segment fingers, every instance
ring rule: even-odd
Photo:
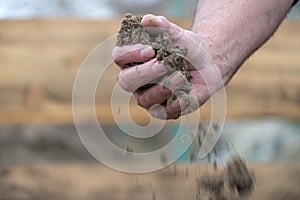
[[[148,110],[152,116],[163,119],[174,119],[194,111],[210,97],[209,93],[206,88],[208,84],[210,91],[214,92],[218,85],[216,85],[215,72],[211,66],[215,66],[211,58],[204,47],[205,39],[193,32],[181,28],[167,20],[164,16],[145,15],[142,20],[142,26],[152,33],[156,34],[168,31],[174,46],[178,46],[181,48],[188,48],[188,53],[185,58],[190,65],[191,71],[201,71],[205,76],[205,81],[198,75],[191,73],[192,79],[190,79],[195,95],[188,94],[179,95],[176,100],[165,107],[161,106],[170,96],[182,86],[182,78],[173,76],[163,78],[162,82],[142,91],[143,90],[136,90],[154,80],[161,79],[168,71],[161,61],[159,63],[155,57],[155,52],[151,46],[139,44],[117,47],[113,50],[112,55],[115,62],[122,69],[118,77],[118,82],[123,89],[129,92],[135,92],[138,104]],[[128,68],[128,64],[133,64],[136,66]]]
[[[152,116],[159,119],[176,119],[180,117],[181,116],[189,114],[193,112],[199,108],[204,102],[206,102],[209,97],[209,93],[205,91],[203,94],[197,92],[199,91],[193,91],[189,94],[181,93],[182,94],[178,95],[176,100],[174,101],[169,105],[165,107],[161,106],[157,106],[151,107],[149,111],[150,111],[151,116]]]
[[[148,109],[152,106],[156,104],[161,104],[166,101],[166,99],[172,95],[172,92],[177,91],[183,87],[186,81],[182,74],[178,72],[174,72],[171,76],[165,77],[164,78],[160,83],[153,86],[146,90],[140,91],[136,91],[135,94],[137,101],[137,102],[140,106],[145,108]]]
[[[155,79],[159,78],[167,72],[167,68],[163,65],[164,64],[159,62],[155,59],[152,60],[147,62],[143,64],[128,68],[121,70],[118,77],[118,81],[120,86],[125,90],[129,92],[133,92],[139,88],[139,87],[143,86],[148,83]]]
[[[193,88],[190,92],[189,94],[182,92],[177,93],[177,99],[170,104],[165,107],[161,106],[156,106],[154,105],[159,104],[159,102],[155,102],[155,103],[150,99],[154,106],[154,107],[147,108],[152,116],[156,118],[163,119],[176,119],[180,117],[181,116],[186,115],[195,111],[196,110],[204,103],[209,99],[211,94],[205,82],[200,76],[198,77],[195,76],[197,80],[195,81],[198,83],[193,83]]]
[[[135,93],[135,95],[137,102],[138,105],[148,110],[150,108],[154,105],[157,104],[162,104],[172,93],[172,91],[168,88],[164,86],[161,84],[157,84],[153,86],[146,90],[137,90]]]
[[[196,103],[197,101],[190,96],[186,95],[181,95],[183,96],[178,96],[176,100],[166,107],[158,106],[153,106],[149,111],[151,115],[152,116],[159,119],[176,119],[185,114],[183,114],[183,113],[187,114],[192,112],[199,108],[198,104]]]
[[[114,61],[121,69],[125,68],[127,64],[132,63],[142,63],[151,59],[155,56],[155,52],[152,47],[148,45],[136,44],[134,45],[130,45],[124,46],[118,47],[120,46],[115,47],[112,53],[112,56]]]
[[[165,78],[158,84],[146,90],[142,91],[136,91],[135,94],[138,104],[148,110],[153,117],[161,119],[176,119],[182,115],[182,113],[187,114],[197,109],[198,109],[197,96],[192,96],[187,94],[179,89],[187,88],[187,83],[185,78],[182,74],[178,72],[174,72],[171,76]],[[176,95],[177,99],[170,104],[164,107],[160,104],[165,103],[168,98],[170,98],[172,94]]]
[[[142,26],[144,27],[148,27],[148,31],[154,34],[156,34],[167,31],[169,32],[172,40],[175,41],[176,41],[181,38],[184,33],[184,29],[169,21],[168,20],[168,19],[163,16],[156,16],[149,14],[148,14],[144,16],[141,22]]]
[[[191,100],[189,96],[188,95],[184,95],[179,97],[168,106],[165,109],[166,115],[168,120],[169,119],[175,119],[179,118],[182,114],[183,112],[189,108],[191,104]]]
[[[187,61],[192,64],[195,68],[200,69],[204,67],[207,63],[211,63],[212,61],[204,45],[203,41],[208,39],[206,39],[191,31],[185,30],[173,23],[163,16],[156,16],[149,14],[144,16],[141,22],[142,26],[146,28],[150,33],[157,34],[163,32],[168,32],[174,45],[179,47],[188,49],[188,53],[186,57]]]

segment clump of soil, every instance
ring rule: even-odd
[[[229,162],[227,166],[227,174],[230,188],[231,188],[237,191],[239,195],[249,194],[248,193],[253,189],[254,183],[254,178],[253,173],[250,172],[247,167],[244,161],[242,161],[240,157],[236,157]]]
[[[238,200],[242,198],[251,193],[254,187],[254,175],[248,169],[244,161],[239,157],[234,157],[226,166],[225,170],[221,171],[217,169],[214,174],[207,174],[203,175],[196,179],[197,185],[197,193],[196,200]]]
[[[118,33],[116,46],[139,44],[148,45],[152,46],[156,54],[157,61],[162,61],[164,65],[169,69],[167,75],[169,75],[175,71],[179,71],[188,81],[191,77],[187,69],[188,64],[184,57],[188,54],[187,48],[182,48],[178,46],[172,44],[171,40],[170,35],[167,31],[162,33],[152,34],[145,29],[141,24],[142,16],[133,16],[130,14],[126,14],[121,24],[121,27]],[[180,92],[176,91],[177,93],[175,96],[171,97],[172,100],[176,99],[176,96],[190,93],[191,87],[186,85],[180,89]],[[128,63],[126,67],[131,67],[143,63]],[[149,84],[139,89],[146,89],[154,84]]]

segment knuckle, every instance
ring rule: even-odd
[[[181,116],[181,112],[177,110],[173,110],[169,112],[167,110],[167,115],[170,116],[171,119],[177,119]]]
[[[172,114],[167,113],[168,119],[174,119],[174,120],[178,119],[181,115],[178,111],[177,113],[170,113]]]
[[[161,85],[159,85],[159,89],[158,90],[160,94],[160,96],[169,96],[172,92],[168,87]]]
[[[171,30],[172,38],[173,41],[176,42],[183,38],[187,38],[189,37],[184,37],[186,33],[184,29],[177,27],[175,26],[177,25],[173,25],[173,29]]]
[[[167,18],[164,16],[158,16],[159,19],[163,22],[169,22]]]
[[[128,80],[123,73],[120,72],[118,76],[118,82],[121,88],[126,91],[129,92],[133,91],[132,90],[127,80]]]
[[[145,84],[150,83],[153,78],[153,76],[156,75],[152,73],[154,72],[150,72],[149,67],[151,67],[151,65],[149,66],[148,64],[144,64],[144,65],[135,66],[133,70],[135,70],[135,75],[139,80]]]
[[[112,57],[115,62],[119,60],[120,58],[120,54],[121,56],[120,51],[120,47],[115,47],[112,52]]]
[[[173,104],[172,104],[166,108],[166,114],[167,112],[168,119],[178,119],[181,115],[181,109],[176,105],[177,104],[173,102]]]
[[[141,94],[138,98],[138,105],[146,109],[150,108],[151,106],[151,104],[149,100],[148,95],[144,94],[142,96]]]

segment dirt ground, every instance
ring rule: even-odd
[[[177,164],[156,172],[139,175],[123,173],[116,171],[102,165],[93,158],[82,145],[76,133],[75,127],[70,125],[5,125],[1,124],[0,130],[0,200],[6,200],[19,199],[21,200],[38,199],[57,200],[55,199],[70,200],[78,200],[82,199],[95,200],[133,200],[137,199],[162,200],[176,199],[181,200],[196,200],[199,192],[198,183],[205,179],[208,174],[215,176],[222,173],[222,169],[216,172],[213,166],[199,163],[187,164]],[[243,199],[266,200],[295,200],[300,198],[300,164],[296,162],[279,162],[271,164],[249,164],[249,170],[254,173],[255,177],[254,189],[250,196],[243,196]]]
[[[196,199],[196,183],[195,178],[202,174],[211,173],[212,168],[205,166],[199,166],[195,165],[189,166],[174,166],[152,173],[141,175],[135,175],[118,172],[98,164],[70,163],[62,163],[58,164],[52,163],[41,163],[37,164],[6,166],[2,166],[0,172],[0,199],[57,199],[74,200],[79,199],[100,200],[124,200],[147,199],[151,200],[158,199],[164,200],[171,199],[176,199],[180,200],[187,199]],[[299,183],[300,185],[300,165],[269,164],[250,166],[255,173],[256,177],[256,184],[255,189],[251,196],[243,199],[268,200],[298,200],[300,196]]]

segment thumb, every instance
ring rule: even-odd
[[[147,28],[148,31],[154,34],[159,34],[159,33],[168,31],[173,42],[175,42],[179,39],[181,38],[184,33],[185,30],[173,23],[169,21],[166,17],[162,16],[157,16],[149,14],[148,14],[144,16],[141,22],[141,25],[146,28]]]
[[[208,53],[204,47],[203,43],[205,39],[193,32],[188,30],[186,30],[169,21],[166,17],[162,16],[157,16],[148,14],[143,17],[141,22],[142,26],[146,28],[150,32],[154,34],[158,34],[164,32],[168,32],[173,43],[173,44],[177,45],[182,48],[188,48],[188,54],[186,57],[187,61],[191,64],[196,68],[200,69],[212,63],[212,61]]]

